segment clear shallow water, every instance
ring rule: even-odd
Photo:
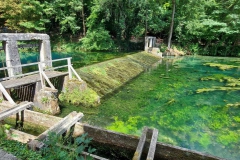
[[[216,67],[205,66],[204,64],[210,62],[214,63],[240,65],[240,59],[234,58],[194,57],[181,57],[179,58],[166,58],[141,75],[124,86],[114,94],[101,100],[101,105],[97,108],[84,108],[77,106],[65,105],[62,109],[62,116],[71,110],[82,111],[85,115],[84,120],[88,123],[120,132],[131,134],[140,135],[143,126],[156,127],[159,131],[159,141],[207,153],[224,158],[235,160],[240,159],[240,106],[226,106],[230,104],[240,103],[240,90],[221,91],[217,90],[208,92],[197,93],[197,89],[217,87],[224,87],[229,83],[225,80],[201,80],[201,78],[208,77],[218,77],[228,76],[236,79],[240,79],[240,69],[221,70]],[[53,53],[53,59],[62,58],[72,56],[72,61],[75,68],[113,58],[116,53],[104,54],[100,53],[86,54],[88,53],[74,54],[65,54]],[[37,54],[21,55],[22,63],[38,62]]]
[[[240,158],[240,106],[232,106],[228,104],[235,104],[240,102],[240,90],[217,90],[221,87],[225,87],[229,84],[227,80],[223,78],[227,76],[239,82],[240,74],[240,69],[236,68],[223,71],[217,68],[203,65],[209,62],[221,64],[231,64],[236,66],[240,65],[240,59],[234,58],[196,57],[185,57],[165,59],[156,64],[150,69],[126,85],[114,94],[102,100],[101,105],[96,109],[88,109],[75,106],[68,106],[63,108],[63,113],[66,108],[73,110],[77,110],[82,111],[85,115],[85,121],[91,124],[103,127],[112,130],[129,134],[140,135],[143,126],[153,127],[159,129],[159,135],[158,140],[162,142],[195,150],[207,153],[224,158],[236,160]],[[197,93],[197,89],[207,88],[207,89],[215,87],[216,91]],[[204,77],[215,77],[216,80],[204,80]]]

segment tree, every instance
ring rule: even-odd
[[[10,29],[12,30],[30,32],[41,31],[45,30],[44,24],[48,22],[48,20],[43,18],[43,9],[44,5],[42,5],[39,1],[35,0],[21,0],[23,1],[15,0],[2,0],[0,3],[0,14],[1,12],[0,18],[4,19],[4,25]]]
[[[175,10],[176,4],[176,0],[172,0],[172,15],[170,28],[168,42],[168,49],[172,48],[171,47],[171,41],[173,32],[174,20]]]

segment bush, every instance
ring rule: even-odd
[[[114,48],[114,43],[109,34],[104,28],[100,26],[100,27],[97,28],[92,30],[88,30],[87,33],[86,37],[85,37],[81,39],[82,44],[82,48],[85,50],[94,51],[94,50],[101,51],[105,51],[110,50]]]

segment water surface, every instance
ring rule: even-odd
[[[238,104],[240,101],[240,92],[239,88],[240,74],[240,59],[234,58],[211,57],[189,56],[191,57],[169,58],[165,58],[141,75],[124,86],[114,94],[102,99],[100,107],[91,109],[68,105],[62,108],[62,115],[70,109],[81,111],[85,114],[84,121],[97,126],[120,132],[129,134],[140,135],[143,127],[146,126],[157,128],[159,132],[158,140],[162,142],[195,150],[207,153],[224,158],[236,160],[240,158],[240,107]],[[222,70],[217,67],[211,67],[205,64],[210,62],[216,64],[234,65],[236,68]],[[202,92],[198,89],[213,89],[212,91]]]

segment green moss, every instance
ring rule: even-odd
[[[227,107],[240,107],[240,102],[237,102],[233,104],[227,104]]]
[[[235,78],[228,76],[220,74],[214,74],[214,75],[201,78],[201,80],[205,81],[210,80],[218,81],[221,82],[225,82],[225,86],[214,86],[210,88],[205,88],[199,89],[198,88],[196,92],[198,93],[214,91],[229,91],[240,90],[240,79]]]
[[[120,120],[118,120],[118,117],[114,117],[114,123],[113,123],[109,126],[106,127],[107,129],[120,132],[128,134],[132,134],[137,132],[135,131],[138,130],[138,126],[142,123],[147,120],[147,118],[139,117],[141,116],[137,116],[135,117],[131,117],[125,122],[124,122]]]
[[[216,67],[220,69],[221,70],[227,70],[235,68],[240,68],[239,66],[231,65],[224,64],[214,63],[205,63],[204,65],[212,67]]]
[[[235,117],[233,118],[236,122],[240,123],[240,117]]]
[[[240,90],[240,87],[222,87],[214,86],[216,87],[208,88],[197,89],[196,93],[208,92],[213,91],[229,91]]]
[[[137,76],[147,68],[159,60],[159,58],[152,55],[144,52],[139,53],[116,59],[85,67],[78,69],[77,71],[83,80],[87,82],[87,83],[93,90],[97,92],[97,94],[101,96],[101,97],[108,94],[112,92],[133,78]]]
[[[66,92],[62,92],[59,96],[60,101],[65,101],[72,104],[76,105],[80,105],[84,107],[94,107],[98,106],[99,102],[99,97],[95,91],[94,91],[90,88],[88,88],[82,91],[78,88],[76,88],[72,90],[71,91],[67,89]]]
[[[49,128],[42,126],[38,125],[37,127],[36,124],[29,122],[24,122],[23,131],[29,133],[29,134],[33,134],[33,135],[37,136],[41,133],[42,133]],[[7,118],[3,121],[6,121],[4,122],[14,127],[16,123],[14,118]]]
[[[225,145],[226,146],[231,145],[229,144],[237,143],[239,139],[239,135],[238,135],[239,133],[235,131],[225,131],[224,133],[217,138],[217,141]]]

